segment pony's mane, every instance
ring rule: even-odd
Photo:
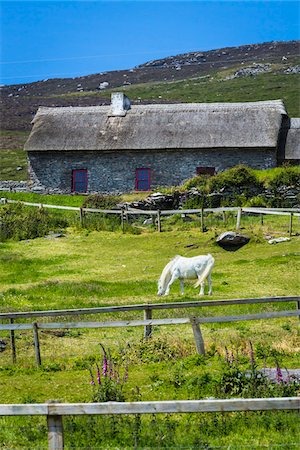
[[[165,283],[169,281],[170,277],[170,272],[171,268],[178,259],[178,258],[182,257],[180,255],[176,255],[175,257],[171,259],[169,263],[165,266],[159,279],[159,283],[165,286]]]

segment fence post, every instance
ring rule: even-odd
[[[39,341],[38,331],[38,327],[37,323],[33,323],[34,341],[35,350],[36,362],[39,367],[41,364],[40,346]]]
[[[289,222],[289,235],[291,238],[292,233],[293,221],[293,213],[290,213]]]
[[[49,415],[48,413],[47,417],[48,433],[48,449],[51,450],[63,450],[64,448],[64,444],[63,423],[62,416],[56,415]],[[55,401],[48,401],[47,403],[51,404],[52,403],[59,403]]]
[[[265,224],[264,223],[264,215],[262,214],[260,214],[260,217],[261,225]]]
[[[157,212],[157,222],[158,232],[161,232],[161,213],[159,209]]]
[[[226,212],[224,211],[222,211],[223,222],[226,226]]]
[[[124,210],[122,207],[121,212],[121,225],[122,231],[124,234],[125,229],[124,218]]]
[[[145,307],[144,314],[144,320],[151,320],[152,318],[152,310],[148,305]],[[152,333],[152,326],[150,325],[145,325],[144,330],[144,338],[146,339],[150,337],[151,337]]]
[[[204,232],[204,209],[202,206],[201,211],[201,218],[200,216],[201,224],[201,231]]]
[[[190,319],[193,331],[196,347],[197,353],[200,354],[205,355],[205,351],[204,342],[200,327],[197,321],[196,317],[193,317]]]
[[[16,363],[16,352],[15,339],[15,335],[14,330],[10,330],[10,339],[11,343],[12,357],[12,362],[15,363]],[[15,323],[14,322],[13,318],[11,318],[10,321],[11,324]]]
[[[80,221],[80,225],[83,226],[84,218],[84,213],[83,208],[80,208],[79,213]]]
[[[300,301],[297,301],[297,305],[299,311],[300,309]],[[299,316],[299,321],[300,319],[300,314]]]
[[[240,229],[241,219],[242,213],[242,209],[243,208],[239,207],[237,213],[237,217],[236,228],[237,230]]]

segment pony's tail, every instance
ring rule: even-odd
[[[207,265],[205,269],[198,280],[194,285],[195,288],[199,287],[201,283],[205,280],[212,270],[215,261],[212,255],[210,254],[208,254],[208,261]]]

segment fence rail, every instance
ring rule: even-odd
[[[0,319],[12,319],[36,317],[49,317],[54,316],[77,315],[122,312],[135,311],[156,310],[207,307],[237,305],[267,303],[290,302],[300,302],[300,296],[282,296],[278,297],[248,298],[211,300],[207,300],[184,302],[156,303],[150,303],[121,306],[111,306],[75,309],[53,310],[39,311],[17,312],[10,312],[0,313]]]
[[[190,400],[168,401],[132,402],[80,403],[69,404],[51,402],[42,404],[0,404],[0,416],[19,416],[38,415],[47,417],[48,433],[48,450],[63,450],[64,446],[64,439],[63,416],[78,415],[111,415],[134,414],[187,413],[229,412],[238,411],[265,411],[288,410],[300,410],[300,397],[283,397],[281,398],[228,399],[216,400]]]
[[[180,302],[165,304],[151,304],[119,306],[70,310],[42,311],[11,313],[4,313],[0,314],[0,318],[5,319],[9,318],[10,324],[0,324],[0,331],[10,331],[12,355],[12,359],[15,364],[16,360],[16,354],[15,331],[26,330],[33,330],[34,337],[35,355],[37,366],[41,365],[41,357],[39,335],[39,330],[60,329],[86,329],[109,328],[131,327],[144,326],[144,337],[147,338],[151,336],[153,326],[161,326],[185,324],[190,324],[192,327],[197,353],[201,354],[205,354],[205,347],[200,325],[206,323],[220,323],[240,321],[256,320],[286,317],[300,317],[300,297],[295,296],[293,297],[277,297],[273,298],[221,300],[196,302]],[[206,317],[198,317],[194,316],[157,319],[152,318],[152,310],[173,309],[233,305],[241,305],[267,303],[277,303],[279,302],[296,302],[296,310],[265,312],[254,314],[233,315]],[[24,323],[14,323],[15,318],[24,318],[71,315],[94,314],[114,312],[139,311],[144,310],[144,320],[106,321],[100,322],[90,321],[84,322],[80,321],[76,322]]]
[[[289,217],[289,234],[292,235],[293,217],[296,216],[300,216],[300,208],[266,208],[244,207],[226,207],[212,208],[190,209],[164,210],[141,210],[134,208],[125,208],[112,210],[106,209],[85,208],[39,203],[34,203],[9,199],[5,198],[0,198],[0,204],[11,203],[20,203],[26,206],[32,206],[34,207],[75,211],[79,212],[80,221],[83,223],[85,213],[96,213],[116,215],[120,215],[123,232],[125,228],[125,220],[131,215],[143,216],[148,215],[156,218],[158,231],[161,232],[161,216],[166,216],[180,214],[195,214],[200,215],[201,221],[201,228],[204,232],[204,213],[219,213],[234,212],[237,214],[236,223],[236,229],[239,229],[241,224],[242,213],[260,214],[260,216],[267,215],[280,215]]]
[[[196,400],[158,401],[136,402],[114,402],[92,403],[56,403],[32,404],[0,404],[0,416],[44,415],[95,415],[118,414],[144,414],[167,413],[219,412],[244,411],[279,410],[296,410],[300,409],[300,397],[281,397],[279,398],[250,398],[244,399],[236,398],[232,399]]]

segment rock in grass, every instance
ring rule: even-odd
[[[277,237],[279,238],[269,239],[268,242],[270,244],[275,244],[283,242],[290,241],[291,239],[287,237]]]
[[[228,251],[234,251],[238,249],[247,244],[250,240],[251,239],[247,236],[236,232],[229,231],[223,233],[219,236],[218,237],[216,241],[218,245]]]

